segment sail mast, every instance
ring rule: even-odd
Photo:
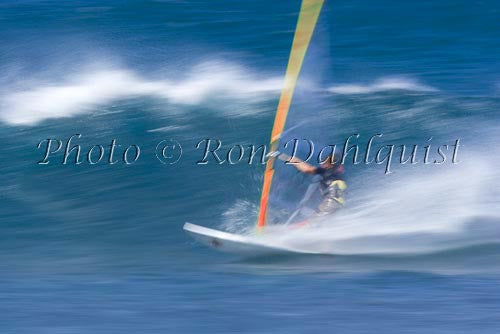
[[[271,152],[277,150],[280,138],[285,125],[287,116],[290,106],[295,88],[305,55],[308,47],[322,7],[324,0],[303,0],[302,3],[293,41],[288,63],[283,87],[276,114],[271,136],[270,145]],[[265,172],[260,203],[260,208],[257,225],[260,229],[266,225],[266,217],[268,202],[274,171],[274,156],[267,161]]]

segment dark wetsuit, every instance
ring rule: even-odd
[[[344,193],[347,187],[343,177],[343,165],[338,168],[329,168],[317,167],[315,174],[321,175],[320,187],[321,193],[323,199],[317,210],[317,214],[321,216],[331,214],[344,206]]]

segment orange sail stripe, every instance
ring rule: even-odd
[[[284,84],[277,110],[271,136],[271,152],[277,149],[280,137],[284,127],[301,67],[322,7],[324,0],[303,0],[292,45],[286,72]],[[267,163],[264,178],[260,204],[260,209],[257,226],[261,228],[265,226],[269,195],[271,187],[274,170],[274,158],[270,158]]]

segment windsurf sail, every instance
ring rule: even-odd
[[[277,150],[280,138],[283,131],[295,88],[300,72],[304,58],[317,22],[324,0],[303,0],[301,6],[288,63],[284,83],[279,102],[271,135],[270,146],[270,151],[273,152]],[[266,165],[260,203],[260,209],[257,224],[258,228],[263,228],[266,223],[266,217],[269,197],[274,171],[274,163],[275,157],[270,157]]]

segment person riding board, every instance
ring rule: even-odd
[[[332,214],[342,208],[343,208],[345,200],[344,196],[347,186],[343,175],[345,171],[344,165],[341,163],[341,159],[339,155],[330,154],[318,167],[314,166],[296,157],[291,157],[282,153],[277,157],[281,160],[285,161],[293,166],[299,171],[306,174],[321,175],[320,189],[322,200],[321,202],[315,211],[316,212],[315,216],[319,217]],[[309,223],[306,221],[299,224],[303,225]]]

